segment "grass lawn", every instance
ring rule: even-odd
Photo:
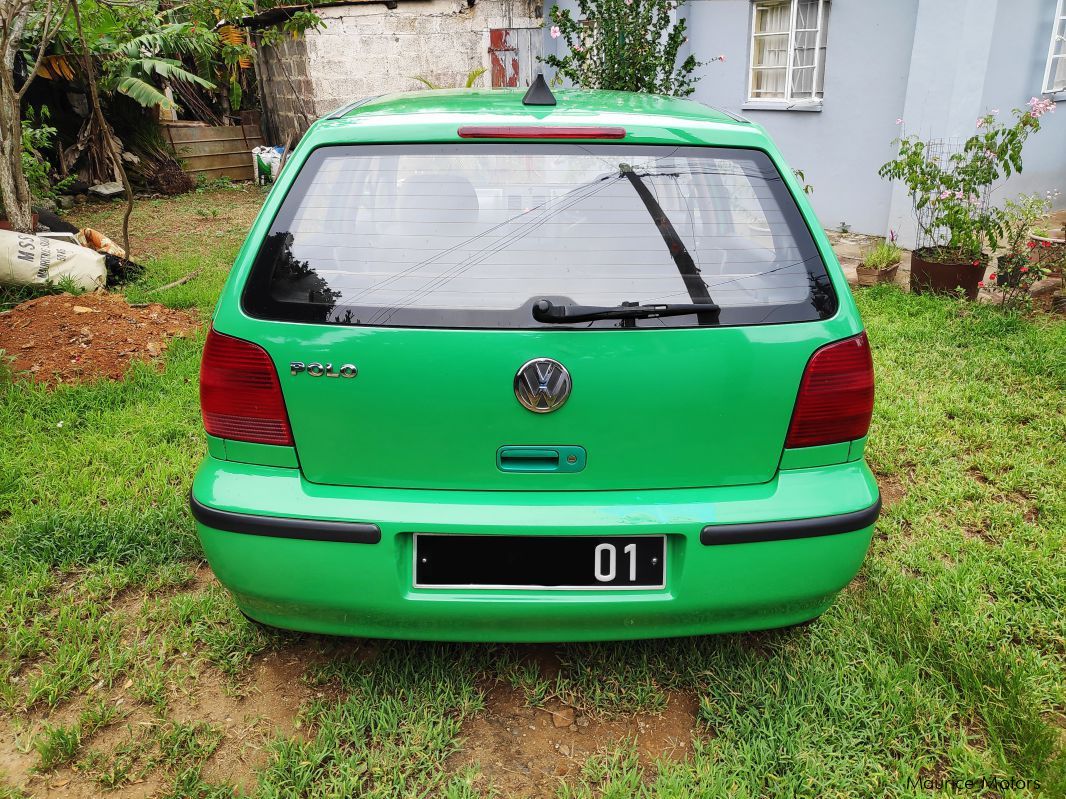
[[[1066,796],[1066,329],[1061,320],[1006,318],[994,309],[878,288],[857,295],[874,349],[879,394],[868,454],[887,502],[872,549],[860,576],[817,623],[799,630],[620,644],[536,646],[451,645],[339,639],[263,631],[246,622],[205,566],[185,500],[191,476],[205,449],[197,407],[197,369],[204,333],[170,343],[162,366],[138,365],[125,380],[48,389],[0,376],[0,797],[69,796],[278,797],[556,796],[561,797],[793,797]],[[143,282],[126,290],[131,302],[154,300],[208,314],[263,193],[249,186],[139,203],[133,222],[134,257],[149,265]],[[75,220],[117,234],[120,205],[79,209]],[[195,270],[198,275],[184,286],[148,293]],[[944,780],[995,780],[969,789]]]

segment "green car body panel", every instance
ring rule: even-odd
[[[213,331],[262,346],[276,369],[295,446],[280,446],[208,436],[208,453],[194,480],[191,502],[209,564],[248,616],[272,626],[334,634],[438,640],[497,641],[601,640],[689,635],[786,626],[817,617],[856,573],[868,549],[879,502],[877,486],[862,457],[866,438],[787,450],[784,445],[805,369],[816,349],[861,333],[863,328],[840,267],[800,187],[764,130],[691,101],[614,92],[560,91],[556,107],[524,106],[517,91],[419,92],[368,100],[314,124],[289,158],[236,259],[213,318]],[[808,228],[836,296],[836,311],[824,319],[792,323],[650,329],[451,329],[328,324],[258,318],[241,301],[257,254],[303,165],[315,150],[340,145],[461,143],[460,126],[624,127],[626,145],[757,149],[775,166]],[[665,535],[665,575],[662,588],[609,590],[416,587],[413,546],[415,533],[527,536]],[[523,362],[550,357],[568,369],[574,389],[565,404],[552,413],[531,413],[516,401],[512,380]],[[519,457],[554,449],[571,468],[502,468],[500,458],[513,448]],[[292,374],[290,364],[311,361],[358,366],[354,380]],[[337,537],[305,535],[301,524],[336,523]],[[744,538],[744,530],[793,522],[781,532]],[[288,521],[282,530],[258,529],[255,519]],[[718,526],[731,533],[717,541]]]

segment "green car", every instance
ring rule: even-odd
[[[209,450],[192,487],[191,507],[208,561],[247,617],[267,625],[328,634],[461,641],[554,641],[664,637],[790,626],[818,617],[857,573],[869,546],[881,498],[863,454],[874,401],[869,343],[840,267],[794,175],[761,127],[689,100],[604,91],[550,91],[539,81],[528,94],[505,90],[406,93],[360,101],[315,123],[285,165],[236,260],[215,312],[203,356],[200,397]]]

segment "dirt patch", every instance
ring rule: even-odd
[[[279,735],[289,737],[298,732],[300,708],[312,697],[312,690],[302,679],[309,661],[301,652],[302,647],[291,647],[262,656],[254,663],[246,684],[238,693],[222,679],[213,674],[198,679],[196,692],[172,704],[172,717],[180,721],[207,721],[223,729],[224,736],[220,745],[206,762],[202,773],[206,780],[232,783],[246,791],[254,788],[256,780],[255,772],[266,764],[269,756],[265,745]]]
[[[130,306],[121,296],[102,294],[71,295],[64,294],[40,297],[21,304],[0,315],[0,350],[13,359],[12,369],[26,373],[38,382],[72,382],[101,378],[120,379],[134,360],[146,361],[161,355],[170,337],[186,335],[199,326],[199,320],[189,312],[170,309],[155,303],[140,307]]]
[[[33,737],[41,731],[35,726],[17,733],[10,725],[4,725],[5,729],[0,741],[0,787],[12,786],[37,799],[96,799],[104,794],[104,790],[92,777],[65,766],[46,773],[38,773],[34,770],[40,759],[32,745]],[[142,712],[136,718],[130,717],[107,728],[94,736],[88,746],[98,748],[107,742],[115,746],[132,735],[130,731],[138,726],[138,719],[148,717]],[[129,784],[120,786],[105,793],[112,799],[144,799],[158,792],[163,785],[152,777]]]
[[[461,750],[449,758],[448,768],[454,772],[473,765],[480,771],[475,786],[482,790],[492,789],[506,797],[554,797],[560,783],[569,775],[577,775],[587,758],[598,751],[615,747],[628,739],[635,740],[641,761],[647,765],[659,758],[682,759],[691,753],[699,702],[694,697],[677,692],[668,694],[668,708],[661,714],[632,714],[617,720],[598,720],[585,716],[578,710],[554,702],[543,708],[528,708],[519,692],[507,685],[497,685],[487,692],[485,710],[467,723],[461,734]]]
[[[876,477],[880,491],[882,502],[882,512],[889,510],[903,499],[906,493],[906,488],[903,482],[898,476],[892,475],[884,475],[878,474]]]

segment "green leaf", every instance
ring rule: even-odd
[[[127,76],[118,80],[116,90],[128,96],[140,105],[147,108],[158,106],[167,110],[172,109],[175,105],[166,96],[150,83],[139,78],[131,76]]]

